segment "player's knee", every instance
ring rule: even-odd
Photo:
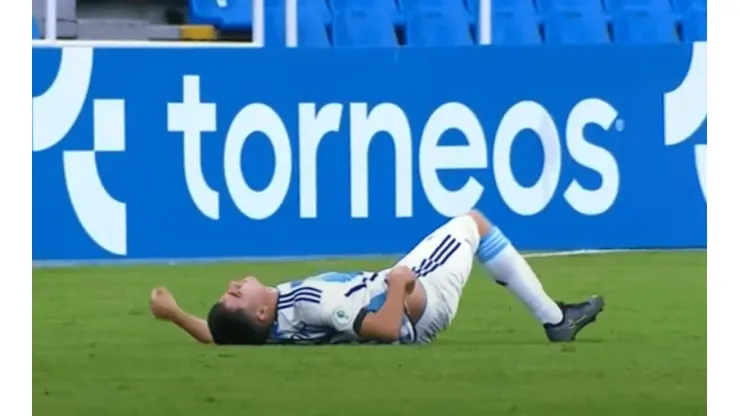
[[[412,269],[409,267],[405,265],[397,265],[395,266],[394,266],[390,273],[402,274],[406,273],[414,273]]]
[[[476,226],[477,230],[479,236],[485,236],[489,232],[491,228],[491,224],[489,220],[479,210],[473,209],[467,214],[474,222]]]

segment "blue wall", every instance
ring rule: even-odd
[[[615,46],[366,50],[265,50],[230,48],[34,48],[33,260],[75,260],[342,255],[404,252],[446,217],[476,207],[488,214],[521,249],[706,247],[706,202],[701,185],[706,171],[705,44],[687,45],[623,47]]]

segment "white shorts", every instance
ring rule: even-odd
[[[415,246],[398,264],[406,266],[414,270],[419,276],[418,280],[426,291],[426,308],[416,325],[417,343],[428,343],[434,340],[438,333],[447,328],[455,317],[463,289],[467,282],[471,271],[474,258],[480,242],[480,238],[475,221],[469,215],[462,215],[448,221]]]

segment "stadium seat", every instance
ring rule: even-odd
[[[333,36],[333,45],[340,47],[344,46],[365,47],[398,47],[398,42],[395,33],[395,29],[393,23],[393,17],[389,15],[386,11],[375,9],[346,9],[335,12],[332,28]]]
[[[670,0],[603,0],[607,11],[612,13],[624,11],[645,11],[653,13],[672,13],[673,9]]]
[[[41,34],[35,18],[32,17],[32,39],[39,39],[41,38]]]
[[[600,44],[612,42],[635,44],[705,41],[707,36],[706,19],[707,0],[491,0],[492,42],[497,45],[574,44]],[[477,43],[478,17],[481,0],[296,0],[298,5],[298,26],[299,47],[349,46],[459,46]],[[57,12],[57,35],[61,38],[107,39],[202,40],[247,40],[253,25],[253,0],[188,0],[190,19],[170,18],[171,0],[164,1],[167,5],[157,5],[147,16],[161,16],[154,19],[140,18],[139,4],[122,6],[122,10],[95,6],[100,0],[57,0],[59,5]],[[285,0],[265,0],[265,43],[268,47],[285,45]],[[34,39],[43,34],[45,0],[33,0]],[[84,19],[79,19],[78,12],[81,7]],[[166,25],[160,20],[163,13],[166,17]]]
[[[493,44],[512,45],[536,45],[542,43],[542,37],[539,28],[539,23],[536,15],[524,14],[502,13],[496,13],[493,17],[493,33],[492,40]]]
[[[545,39],[546,43],[555,44],[605,44],[610,42],[610,38],[607,26],[606,16],[599,14],[586,14],[585,13],[572,12],[562,12],[552,13],[546,16],[544,28]]]
[[[668,14],[658,14],[641,11],[639,12],[626,12],[618,14],[614,17],[613,24],[614,39],[616,43],[643,44],[654,44],[677,43],[679,40],[677,29],[674,21]]]
[[[327,25],[332,21],[332,14],[326,1],[324,0],[297,0],[297,7],[300,12],[307,12],[319,16],[324,24]],[[264,0],[266,13],[272,9],[273,10],[285,13],[285,0]]]
[[[348,9],[373,9],[387,11],[393,13],[397,13],[398,11],[395,0],[330,0],[331,8],[335,11],[342,11]]]
[[[675,10],[681,13],[686,13],[692,10],[707,11],[707,0],[672,0],[673,4]]]
[[[492,0],[492,13],[510,13],[520,15],[534,15],[538,12],[532,0]],[[467,0],[468,9],[472,15],[477,16],[480,9],[480,0]]]
[[[571,11],[583,13],[603,13],[604,11],[603,7],[600,1],[596,0],[536,0],[538,10],[543,13],[560,12],[566,12]]]
[[[193,24],[212,24],[217,27],[224,30],[246,30],[251,28],[252,24],[252,4],[251,0],[232,0],[221,2],[214,0],[189,0],[189,22]]]
[[[455,14],[456,15],[468,15],[468,13],[463,0],[398,0],[399,8],[402,13],[407,14],[411,12],[427,9],[437,10],[447,15]]]
[[[321,11],[316,9],[300,9],[298,16],[298,46],[304,48],[323,48],[331,46],[327,31]],[[284,10],[274,9],[270,9],[265,11],[265,47],[282,47],[286,45],[285,21]]]
[[[707,41],[707,14],[706,10],[701,10],[697,9],[688,12],[683,22],[683,37],[685,42],[703,41]]]
[[[252,25],[253,0],[230,0],[226,1],[208,0],[189,0],[189,22],[195,24],[212,24],[224,30],[243,30],[250,29]],[[301,12],[319,13],[327,26],[331,21],[331,13],[326,2],[318,0],[297,0],[298,8]],[[285,13],[285,0],[265,0],[265,14],[273,13]]]
[[[368,9],[377,11],[387,13],[392,17],[394,24],[400,25],[404,20],[396,4],[396,0],[330,0],[331,8],[333,9],[334,13],[351,9]]]
[[[408,46],[469,46],[474,44],[469,25],[465,15],[457,13],[448,14],[441,10],[435,9],[419,10],[409,13],[408,17],[406,37]]]

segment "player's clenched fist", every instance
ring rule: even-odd
[[[157,319],[168,320],[173,320],[175,317],[179,308],[173,296],[166,288],[160,287],[152,290],[150,297],[150,306],[152,313]]]
[[[414,289],[417,278],[416,274],[409,268],[405,266],[397,266],[392,269],[387,278],[388,286],[396,285],[399,287],[403,287],[406,294],[408,295],[412,293]]]

